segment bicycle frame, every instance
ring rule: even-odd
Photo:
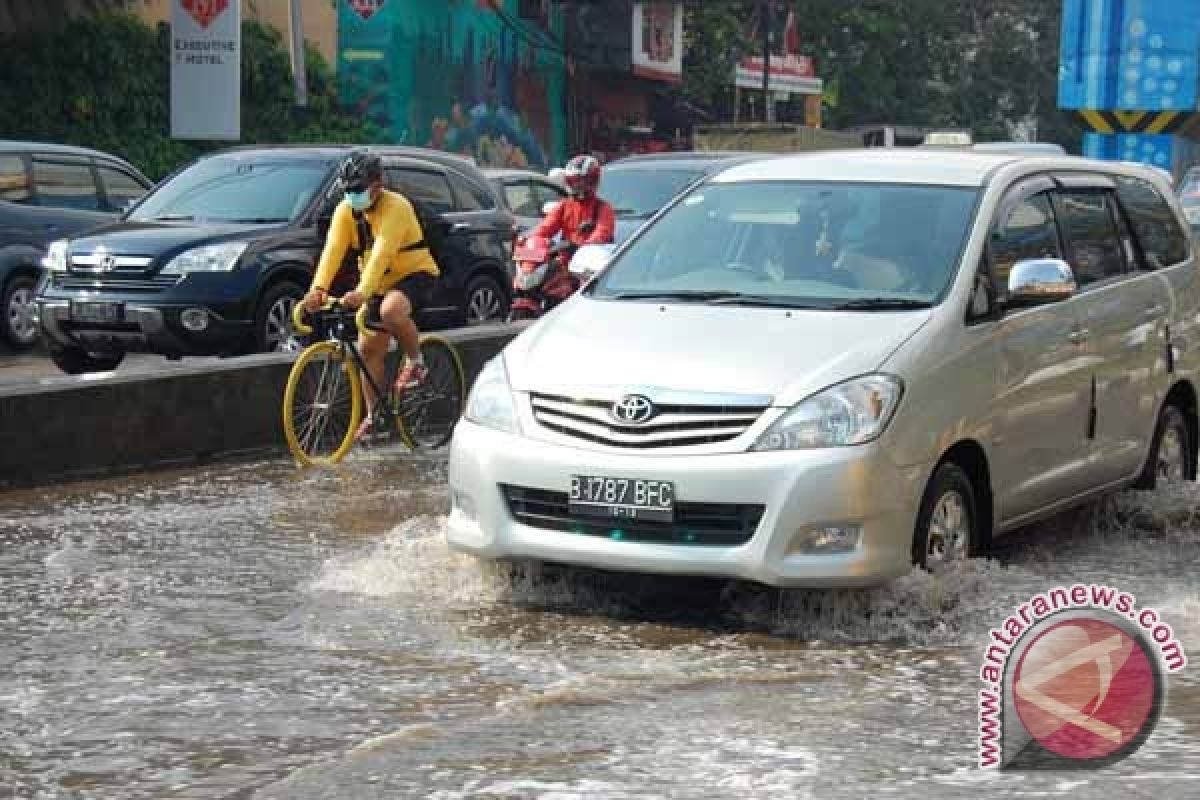
[[[384,332],[373,330],[365,325],[365,305],[357,311],[351,311],[343,308],[339,300],[330,300],[326,307],[311,313],[315,326],[321,333],[321,338],[336,342],[348,351],[357,369],[361,379],[365,378],[375,397],[374,407],[367,412],[373,416],[382,411],[382,420],[388,430],[397,424],[396,415],[387,399],[388,393],[380,389],[357,347],[356,341],[358,334],[383,335]],[[303,335],[311,334],[315,328],[304,323],[304,317],[310,313],[298,302],[293,310],[293,323],[297,331]],[[385,385],[390,385],[394,378],[394,370],[389,370],[385,367]],[[352,315],[354,320],[353,328],[348,324]]]

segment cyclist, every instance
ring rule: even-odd
[[[601,165],[595,157],[588,155],[577,155],[567,163],[563,172],[563,180],[569,192],[569,197],[556,205],[541,223],[527,234],[531,237],[539,236],[551,239],[561,231],[563,237],[574,249],[586,244],[601,244],[610,243],[614,241],[615,216],[613,206],[596,195],[601,176]]]
[[[439,269],[425,241],[424,233],[411,203],[403,195],[384,189],[382,164],[379,156],[366,151],[355,151],[340,166],[339,181],[345,196],[334,212],[320,261],[304,303],[306,310],[317,311],[329,298],[329,289],[352,241],[360,249],[358,286],[341,297],[342,304],[354,310],[367,303],[366,326],[387,335],[360,336],[359,348],[372,380],[382,384],[386,356],[391,336],[396,338],[407,357],[393,388],[399,392],[419,385],[428,375],[419,348],[419,333],[411,316],[429,304]],[[374,421],[369,410],[355,435],[356,440],[374,432]],[[374,409],[375,399],[368,381],[363,386],[367,410]]]

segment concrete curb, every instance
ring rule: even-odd
[[[24,487],[281,451],[286,448],[281,424],[281,401],[294,354],[262,354],[197,367],[175,366],[150,374],[104,373],[92,376],[43,379],[36,384],[0,387],[0,488]],[[487,326],[438,333],[459,348],[469,385],[484,365],[528,324]]]

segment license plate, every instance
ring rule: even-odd
[[[100,323],[112,323],[124,321],[124,308],[123,303],[82,301],[71,301],[70,306],[70,318],[74,321]]]
[[[619,519],[643,520],[669,522],[673,521],[674,485],[668,481],[591,476],[572,476],[568,507],[571,514]]]

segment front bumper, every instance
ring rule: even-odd
[[[927,469],[923,466],[897,467],[879,444],[813,451],[708,455],[626,454],[575,448],[495,431],[461,420],[451,446],[449,469],[452,506],[447,535],[450,546],[486,559],[531,559],[625,571],[734,578],[787,587],[843,587],[876,585],[911,570],[912,537]],[[628,541],[526,524],[515,518],[503,486],[566,492],[573,473],[675,482],[677,502],[762,505],[762,515],[748,540],[731,546]],[[829,525],[861,525],[862,539],[856,550],[835,554],[797,552],[797,538],[806,531]]]
[[[205,307],[195,305],[171,306],[125,303],[122,323],[104,324],[71,321],[68,301],[39,298],[37,304],[41,330],[52,343],[60,347],[78,347],[95,352],[146,352],[170,355],[217,355],[223,348],[235,346],[251,333],[250,323],[226,321],[210,309],[205,308],[208,315],[208,326],[202,331],[196,332],[185,329],[180,320],[181,313],[188,309]]]

